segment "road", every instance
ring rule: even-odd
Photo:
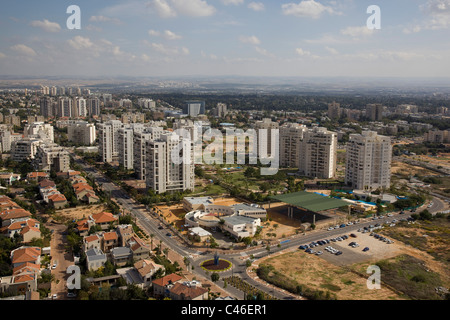
[[[118,186],[112,182],[96,169],[82,161],[82,159],[71,153],[75,160],[96,182],[99,185],[127,211],[135,218],[137,223],[142,227],[147,234],[154,235],[154,243],[162,242],[166,247],[175,252],[182,257],[188,257],[190,264],[194,269],[190,271],[195,275],[209,280],[208,274],[200,267],[201,262],[213,258],[215,251],[213,250],[202,252],[195,248],[189,246],[181,240],[175,235],[170,237],[165,234],[169,233],[174,234],[165,227],[160,230],[160,222],[156,215],[146,210],[139,209],[142,206],[129,197],[127,193]],[[250,247],[246,252],[232,252],[221,257],[232,262],[233,266],[231,270],[220,273],[220,277],[223,278],[234,275],[238,276],[251,285],[278,299],[285,300],[296,299],[290,294],[274,288],[255,280],[247,274],[246,260],[252,255],[257,259],[297,247],[301,245],[320,240],[354,232],[360,228],[367,227],[389,220],[407,218],[413,213],[409,212],[400,215],[397,211],[392,217],[386,217],[381,220],[374,221],[370,220],[330,231],[324,230],[317,230],[309,232],[304,235],[300,234],[273,244],[268,251],[265,247]],[[441,200],[435,197],[433,199],[433,205],[429,208],[425,205],[418,209],[417,212],[426,208],[432,213],[440,212],[447,205]],[[240,299],[244,299],[244,293],[230,286],[223,290],[228,291],[231,295]],[[217,283],[223,287],[223,280]]]

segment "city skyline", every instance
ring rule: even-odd
[[[450,26],[450,0],[399,0],[394,3],[383,0],[369,2],[349,0],[338,1],[312,0],[255,1],[245,0],[206,0],[94,1],[81,0],[74,3],[63,1],[57,3],[49,1],[18,3],[8,0],[0,14],[2,30],[0,49],[0,70],[2,75],[25,76],[75,76],[79,77],[112,76],[219,76],[340,77],[448,77],[447,71],[450,66],[450,42],[447,37]],[[81,12],[81,30],[69,30],[65,23],[70,16],[66,11],[70,5],[79,5]],[[366,9],[371,5],[378,5],[381,10],[381,30],[369,30],[365,23],[370,16]]]

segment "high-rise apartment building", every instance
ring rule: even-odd
[[[43,122],[35,122],[31,124],[27,124],[24,129],[24,136],[27,137],[34,137],[40,139],[45,142],[54,142],[54,129],[52,125],[51,124],[47,124]]]
[[[163,127],[147,127],[142,131],[133,131],[133,152],[134,170],[139,180],[146,180],[147,162],[146,161],[146,142],[150,140],[154,140],[159,139],[163,131]]]
[[[159,139],[150,140],[146,142],[146,160],[147,164],[146,181],[147,187],[153,189],[157,194],[172,191],[178,191],[193,190],[195,186],[195,180],[193,154],[193,143],[188,139],[183,138],[172,132],[162,133]]]
[[[84,145],[93,145],[96,139],[96,128],[93,123],[89,123],[85,121],[76,121],[70,120],[67,126],[68,136],[68,140],[77,144]]]
[[[341,111],[340,104],[335,102],[328,104],[328,117],[331,119],[339,119],[341,115]]]
[[[67,97],[60,97],[58,100],[57,116],[60,117],[68,117],[68,118],[72,117],[72,99]]]
[[[316,178],[326,179],[335,177],[337,152],[337,133],[329,131],[325,128],[315,127],[304,132],[302,142],[300,143],[299,158],[299,172],[306,176]]]
[[[99,147],[99,152],[101,155],[103,162],[112,162],[113,158],[117,158],[119,149],[118,148],[118,131],[123,125],[121,121],[117,120],[111,120],[97,125]]]
[[[89,116],[91,117],[96,116],[100,116],[101,111],[100,106],[100,100],[97,98],[91,98],[87,100],[88,112]]]
[[[183,114],[185,114],[192,117],[196,117],[200,114],[205,114],[205,102],[203,101],[186,101],[184,106],[183,107]]]
[[[372,121],[381,121],[383,117],[384,106],[381,104],[368,104],[366,108],[366,117],[367,117]]]
[[[46,118],[52,117],[54,116],[53,107],[53,102],[51,98],[47,97],[42,97],[40,100],[40,114]]]
[[[280,154],[279,163],[281,167],[285,167],[294,168],[298,167],[298,163],[300,148],[300,144],[303,139],[303,135],[306,130],[306,126],[295,123],[288,123],[280,126],[280,139],[279,150]]]
[[[70,170],[70,158],[69,154],[65,149],[65,148],[53,143],[43,143],[38,146],[33,162],[32,162],[36,170],[49,172],[51,171],[62,172],[66,172]]]
[[[258,147],[260,155],[266,155],[270,157],[274,157],[272,149],[272,136],[277,139],[274,143],[277,144],[279,143],[279,135],[275,134],[271,131],[279,129],[279,125],[277,122],[273,122],[270,118],[265,118],[261,121],[257,121],[255,125],[256,130],[258,135]],[[265,130],[266,134],[261,136],[260,132]]]
[[[72,117],[86,117],[88,113],[87,107],[87,103],[85,99],[81,97],[77,97],[73,99],[73,108]]]
[[[376,189],[381,187],[390,188],[391,167],[392,149],[390,137],[382,136],[372,131],[365,131],[360,134],[351,134],[347,143],[346,158],[346,166],[345,181],[347,185],[355,189],[366,190]]]

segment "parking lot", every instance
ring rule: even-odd
[[[389,243],[376,238],[371,232],[364,233],[355,231],[351,233],[357,237],[350,237],[350,233],[342,233],[341,235],[322,239],[329,243],[327,243],[308,248],[313,250],[313,254],[327,261],[336,265],[349,265],[366,261],[383,259],[395,256],[401,253],[401,246],[395,242]],[[351,243],[357,243],[354,247],[350,246]],[[337,251],[343,252],[340,254],[336,254]],[[373,234],[376,234],[377,230],[374,230]],[[367,251],[362,250],[367,247]],[[319,250],[322,254],[318,255]],[[332,241],[333,238],[336,241]],[[329,250],[326,249],[328,246]]]

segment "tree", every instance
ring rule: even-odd
[[[211,281],[216,282],[220,279],[220,275],[216,272],[215,272],[211,274]]]
[[[428,220],[428,221],[433,219],[433,215],[426,209],[421,212],[420,211],[419,218],[421,220]]]

